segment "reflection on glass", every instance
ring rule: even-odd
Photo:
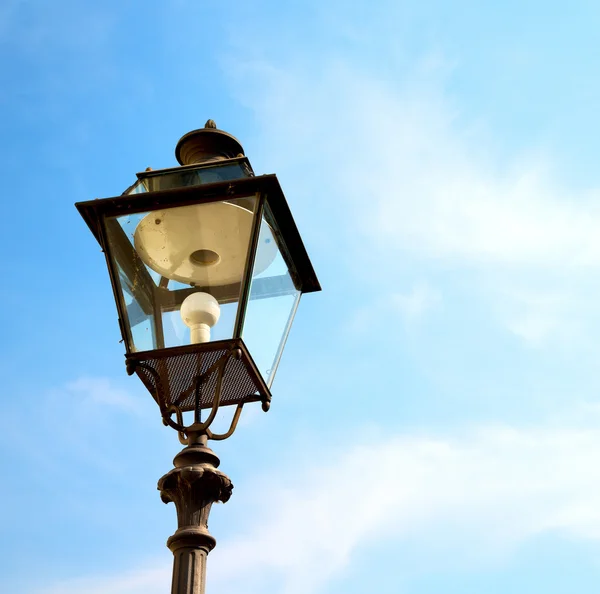
[[[267,208],[262,222],[249,297],[242,334],[243,339],[268,386],[272,384],[276,370],[300,297],[300,292],[295,286],[273,231],[275,227]]]
[[[203,166],[161,172],[147,172],[131,187],[124,194],[134,194],[172,189],[233,180],[252,176],[252,171],[245,160],[234,164]]]
[[[153,308],[149,293],[140,288],[143,284],[140,278],[143,273],[135,264],[125,267],[121,266],[122,258],[116,262],[117,274],[122,291],[122,298],[126,309],[130,327],[129,331],[135,344],[139,346],[139,350],[150,350],[156,348],[154,327],[152,318]]]
[[[137,351],[185,345],[191,342],[204,342],[231,338],[238,305],[242,278],[246,262],[255,212],[256,196],[244,198],[178,207],[167,208],[149,212],[107,218],[105,222],[110,256],[113,263],[121,293],[121,301],[130,350]]]

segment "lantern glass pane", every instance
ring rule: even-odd
[[[286,261],[283,256],[284,250],[275,224],[266,205],[260,232],[254,264],[251,284],[242,333],[242,337],[252,357],[268,386],[271,386],[298,304],[301,292],[296,288]]]
[[[109,254],[115,276],[129,351],[143,351],[232,338],[240,297],[241,283],[246,265],[257,200],[254,195],[243,198],[167,208],[147,212],[104,218]]]
[[[218,164],[209,166],[205,165],[194,167],[179,168],[172,170],[140,173],[140,179],[132,186],[124,194],[135,194],[173,189],[234,180],[251,176],[251,169],[244,159],[236,163]]]

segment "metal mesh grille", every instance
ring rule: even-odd
[[[198,387],[202,408],[210,408],[214,400],[220,367],[225,364],[222,381],[220,406],[262,400],[260,383],[256,377],[245,351],[241,351],[241,358],[230,356],[230,346],[211,349],[209,345],[203,345],[204,351],[171,354],[167,352],[157,353],[148,353],[148,358],[135,357],[137,362],[143,364],[136,367],[136,372],[153,396],[156,397],[156,373],[160,379],[167,405],[175,404],[183,411],[194,410],[195,392]],[[199,386],[198,378],[204,375]],[[155,373],[144,367],[149,366]]]

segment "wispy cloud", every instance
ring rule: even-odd
[[[426,554],[428,570],[449,565],[468,568],[503,559],[527,539],[553,531],[562,531],[566,536],[590,539],[600,539],[600,473],[594,464],[600,450],[599,428],[544,428],[519,429],[506,426],[484,426],[458,437],[424,436],[392,437],[354,446],[327,464],[313,464],[306,460],[301,480],[284,490],[276,478],[261,482],[260,491],[279,503],[276,509],[270,506],[245,538],[222,545],[218,555],[219,562],[212,567],[219,580],[235,582],[242,575],[265,579],[270,574],[279,576],[282,593],[319,592],[327,581],[346,567],[358,550],[384,540],[392,547],[402,540]],[[236,558],[235,576],[225,563]]]
[[[67,580],[39,589],[32,590],[32,594],[148,594],[163,594],[169,589],[171,568],[167,562],[159,561],[137,569],[114,575],[98,575]]]
[[[534,140],[527,149],[501,156],[484,122],[471,120],[446,90],[452,74],[440,60],[424,59],[398,81],[364,70],[338,58],[319,56],[319,64],[254,61],[243,66],[256,77],[244,99],[256,114],[269,162],[279,163],[302,199],[297,208],[307,208],[346,230],[348,239],[343,252],[352,262],[357,281],[383,283],[403,260],[412,259],[432,268],[442,266],[472,276],[470,283],[491,290],[479,292],[494,312],[498,293],[512,305],[513,314],[499,318],[509,331],[536,345],[553,336],[553,328],[564,328],[572,321],[573,301],[581,303],[589,272],[600,268],[600,187],[572,188],[562,178],[552,153]],[[525,296],[544,292],[572,300],[570,305],[545,304],[543,315],[533,310]],[[518,292],[511,290],[517,278],[520,285]],[[566,276],[570,291],[563,291]],[[299,162],[304,166],[294,174]]]
[[[330,580],[340,575],[358,552],[385,542],[388,549],[408,544],[417,559],[426,559],[426,567],[414,566],[411,571],[430,571],[448,566],[468,570],[484,564],[505,562],[521,543],[547,533],[561,533],[571,538],[600,540],[600,472],[596,463],[600,450],[600,419],[595,407],[585,407],[570,423],[541,425],[527,428],[493,425],[478,426],[459,435],[386,435],[363,442],[347,439],[348,449],[331,451],[327,460],[313,456],[315,452],[305,450],[282,462],[290,471],[277,467],[250,484],[239,485],[250,501],[263,502],[235,528],[240,536],[220,543],[209,559],[210,591],[255,593],[263,591],[268,581],[271,590],[286,594],[319,593]],[[68,594],[75,592],[129,594],[158,592],[166,583],[168,572],[167,563],[117,575],[74,580],[40,590],[34,594]]]
[[[570,190],[555,173],[552,156],[539,145],[506,159],[494,154],[494,143],[482,125],[468,120],[445,91],[446,73],[425,60],[401,81],[386,80],[359,70],[346,63],[323,59],[316,70],[279,68],[259,62],[248,66],[260,79],[251,102],[260,121],[266,143],[279,148],[285,142],[288,164],[311,144],[311,162],[321,182],[325,176],[340,190],[327,198],[355,210],[354,224],[372,239],[388,246],[420,252],[440,258],[523,265],[600,265],[600,240],[596,231],[600,216],[600,189],[592,188],[585,192]]]
[[[88,377],[82,377],[69,383],[65,387],[67,392],[75,398],[79,399],[80,405],[85,404],[97,407],[111,407],[139,415],[142,409],[142,403],[140,399],[133,396],[125,390],[116,386],[108,378]]]
[[[442,301],[441,293],[425,282],[419,281],[405,291],[397,290],[376,297],[367,298],[366,304],[356,307],[350,320],[346,327],[347,331],[351,334],[358,337],[373,333],[374,328],[384,327],[388,329],[403,325],[408,328],[413,327],[429,313],[440,305]]]
[[[429,310],[437,306],[441,301],[441,296],[439,292],[426,283],[420,282],[413,286],[409,293],[396,292],[391,295],[389,299],[391,306],[396,309],[407,322],[417,321]]]
[[[109,378],[88,376],[78,378],[62,386],[45,391],[32,403],[39,418],[36,430],[37,440],[32,441],[29,434],[21,430],[32,411],[27,407],[20,407],[17,412],[18,422],[7,425],[0,446],[13,447],[18,444],[23,458],[38,466],[39,470],[69,475],[71,471],[66,461],[82,464],[99,472],[126,474],[127,466],[120,453],[127,436],[132,431],[139,430],[157,422],[160,417],[149,394],[144,394],[138,385],[131,385],[131,393]],[[71,490],[83,486],[82,475],[68,479],[71,483]],[[44,448],[38,448],[38,439],[46,444]]]

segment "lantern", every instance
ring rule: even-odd
[[[138,375],[159,405],[163,422],[178,430],[183,441],[190,435],[206,434],[209,439],[223,439],[232,435],[244,404],[261,401],[263,410],[268,410],[271,399],[271,387],[301,295],[321,289],[276,175],[255,176],[239,142],[232,136],[218,129],[210,119],[205,128],[185,134],[175,148],[179,167],[137,173],[137,181],[119,197],[80,202],[76,206],[104,251],[118,311],[120,328],[126,350],[127,372]],[[209,430],[220,406],[236,406],[229,431],[219,435]]]

